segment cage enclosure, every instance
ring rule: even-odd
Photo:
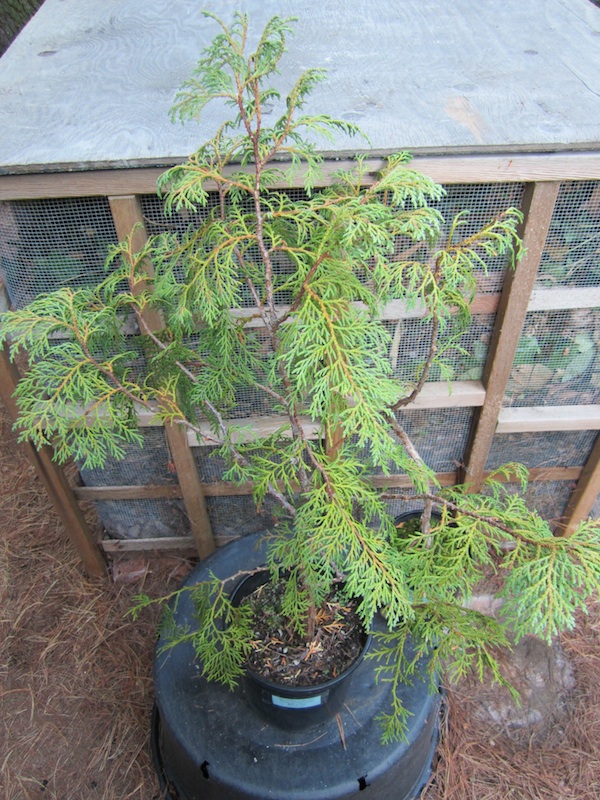
[[[442,219],[467,209],[463,230],[467,235],[515,205],[522,212],[525,255],[513,271],[500,255],[478,271],[470,326],[442,373],[432,370],[416,401],[402,408],[400,422],[443,485],[479,481],[499,463],[518,458],[530,472],[529,503],[565,533],[593,512],[600,481],[599,394],[600,110],[595,52],[600,25],[599,9],[587,0],[536,2],[524,9],[511,0],[500,9],[473,8],[473,2],[382,4],[326,2],[306,15],[298,0],[248,4],[257,31],[275,14],[301,18],[280,70],[298,75],[306,65],[328,68],[329,78],[306,105],[349,123],[358,122],[366,134],[364,184],[372,185],[386,156],[404,148],[415,153],[415,166],[446,187],[435,203]],[[211,106],[198,125],[178,128],[166,122],[173,94],[215,32],[194,1],[180,0],[165,10],[157,3],[48,0],[0,62],[3,138],[0,148],[0,267],[7,303],[18,309],[53,288],[92,286],[102,274],[107,247],[131,235],[135,251],[155,232],[200,227],[208,210],[191,207],[167,218],[154,186],[161,169],[180,161],[224,121]],[[398,649],[376,669],[367,657],[348,671],[352,689],[343,705],[328,706],[330,683],[301,696],[262,686],[253,707],[248,690],[225,692],[203,684],[206,651],[191,653],[184,638],[166,656],[159,646],[155,656],[156,716],[154,730],[156,764],[166,797],[284,798],[385,797],[414,798],[426,780],[436,741],[439,696],[420,670],[409,690]],[[31,455],[89,571],[100,572],[106,552],[194,548],[203,559],[189,580],[216,573],[222,581],[263,562],[254,542],[276,517],[268,503],[256,512],[252,484],[229,484],[209,425],[186,428],[140,412],[144,447],[130,447],[124,459],[101,470],[78,465],[81,482],[74,490],[52,462],[49,447]],[[380,311],[389,344],[381,384],[388,365],[400,387],[427,356],[427,308],[394,300]],[[249,391],[236,394],[234,417],[251,439],[281,426],[277,406]],[[372,457],[383,468],[369,480],[386,491],[391,515],[412,510],[410,474],[384,472],[385,459]],[[342,124],[328,148],[321,183],[327,187],[340,167],[353,165],[356,145]],[[377,719],[397,712],[398,692],[405,692],[410,718],[408,749],[380,736]],[[237,334],[249,327],[263,336],[256,292],[239,298]],[[77,503],[93,500],[107,535],[98,543],[88,529]],[[398,612],[398,581],[380,604],[390,627],[408,625]],[[17,370],[3,352],[0,381],[10,411]],[[301,427],[303,440],[323,437],[331,464],[339,461],[329,448],[332,424]],[[303,200],[302,175],[293,180],[282,170],[278,190]],[[369,587],[351,585],[350,555],[336,578],[364,599]],[[276,120],[281,112],[276,91],[255,105]],[[454,625],[441,624],[426,657],[440,652]],[[364,482],[346,493],[353,535],[360,522],[353,511]],[[431,618],[435,594],[430,585],[423,590],[423,614]],[[147,351],[130,352],[131,370],[143,373]],[[191,603],[175,603],[174,615],[200,612],[197,595]],[[411,242],[427,264],[427,246],[416,235]],[[299,715],[311,713],[309,729],[298,731]],[[206,2],[206,9],[224,15],[223,3]],[[273,259],[273,270],[287,278],[286,265]],[[300,317],[299,306],[288,297],[291,318]],[[36,416],[47,384],[33,398]],[[257,230],[261,229],[260,199],[256,196]],[[411,602],[420,585],[407,582]],[[266,314],[261,321],[270,335],[274,330]],[[275,724],[263,724],[265,705]],[[51,363],[61,366],[51,341]],[[255,158],[262,168],[256,131]],[[185,335],[201,337],[199,325]],[[67,332],[67,346],[80,329]],[[449,527],[454,536],[460,514]]]
[[[416,403],[402,410],[403,424],[444,485],[477,478],[506,460],[518,460],[530,468],[530,503],[563,531],[594,512],[600,484],[600,409],[600,99],[593,87],[600,85],[600,10],[589,0],[506,1],[501,8],[460,0],[450,5],[440,0],[371,3],[330,0],[308,8],[297,0],[245,3],[257,31],[273,15],[299,17],[282,69],[296,74],[307,65],[326,68],[328,76],[308,105],[359,125],[367,135],[367,181],[377,172],[383,156],[404,148],[414,153],[414,166],[444,185],[447,194],[437,205],[446,218],[466,207],[473,230],[511,204],[523,209],[526,254],[514,274],[500,258],[479,278],[472,325],[455,356],[450,383],[433,373]],[[102,275],[107,245],[125,237],[138,222],[137,241],[170,225],[184,230],[192,219],[182,212],[166,221],[154,185],[164,168],[182,160],[222,122],[210,106],[198,125],[171,125],[167,117],[174,93],[215,31],[200,8],[223,15],[237,4],[178,0],[166,6],[156,0],[119,2],[47,0],[0,61],[1,124],[0,161],[0,271],[8,302],[19,309],[40,293],[62,286],[84,286]],[[81,484],[72,491],[44,452],[37,455],[40,473],[90,571],[98,568],[102,551],[193,549],[205,556],[214,546],[269,526],[270,507],[256,513],[251,488],[224,482],[222,465],[202,437],[159,428],[143,418],[145,444],[105,470],[80,470]],[[393,342],[389,356],[398,378],[423,355],[423,309],[392,303],[383,312]],[[259,433],[274,425],[272,410],[254,395],[238,397],[238,416]],[[352,159],[357,143],[340,135],[327,149],[323,181]],[[96,543],[77,508],[80,500],[94,501],[107,535]],[[10,409],[15,372],[4,356],[1,392]],[[373,478],[399,492],[410,485],[405,474]],[[410,503],[391,501],[392,513],[411,510]],[[301,196],[301,186],[283,186],[294,196]]]

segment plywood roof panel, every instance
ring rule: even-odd
[[[299,17],[278,80],[283,92],[305,67],[326,67],[330,76],[310,100],[310,109],[359,123],[370,142],[339,137],[333,145],[322,143],[322,148],[340,156],[360,149],[383,153],[400,149],[454,151],[600,149],[600,9],[589,0],[505,0],[501,3],[482,3],[469,0],[323,0],[311,4],[300,0],[204,0],[85,0],[48,0],[0,61],[0,172],[26,171],[40,165],[62,169],[159,163],[183,157],[210,136],[226,112],[217,104],[209,106],[199,124],[172,125],[167,116],[176,89],[189,74],[202,48],[215,36],[217,25],[200,14],[203,7],[229,20],[235,8],[249,12],[254,33],[274,14]]]

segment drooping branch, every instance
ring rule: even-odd
[[[387,418],[391,428],[398,437],[409,456],[417,465],[424,468],[423,475],[427,475],[427,468],[424,461],[418,452],[414,444],[403,427],[392,412]],[[424,507],[421,518],[421,529],[423,534],[427,535],[430,529],[433,506],[433,501],[424,495]]]
[[[302,284],[302,286],[297,296],[288,310],[278,319],[274,323],[272,327],[273,331],[274,332],[298,310],[307,291],[309,282],[315,274],[317,270],[324,260],[328,258],[331,255],[327,252],[320,255],[315,259]]]
[[[438,315],[434,313],[432,321],[433,324],[428,355],[420,374],[419,379],[416,385],[408,396],[401,398],[391,407],[394,413],[401,408],[410,404],[418,397],[428,379],[432,365],[438,349],[438,340],[440,328],[440,321]]]

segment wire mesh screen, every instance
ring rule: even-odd
[[[23,307],[40,293],[65,285],[74,287],[92,284],[103,277],[107,246],[117,240],[107,198],[75,198],[0,203],[0,272],[14,306]],[[517,406],[597,404],[600,387],[600,309],[568,310],[528,313],[504,404]],[[538,287],[567,286],[600,286],[600,182],[582,181],[562,185],[538,276]],[[470,408],[400,411],[399,418],[424,459],[437,472],[454,472],[463,461],[473,413]],[[595,432],[496,435],[487,468],[515,459],[532,468],[582,466],[592,447]],[[122,538],[147,538],[182,535],[189,531],[182,501],[176,498],[97,502],[98,511],[109,535]],[[125,461],[112,463],[104,470],[81,470],[83,482],[90,486],[176,484],[162,428],[144,430],[144,448],[128,448]],[[469,208],[457,235],[470,236],[508,207],[521,205],[522,184],[447,185],[445,197],[433,204],[445,218],[444,238],[455,215]],[[480,380],[495,319],[491,313],[474,315],[470,329],[446,352],[447,372],[434,365],[428,380]],[[258,512],[250,495],[207,496],[207,505],[215,533],[220,537],[236,536],[269,527],[277,518],[277,510],[270,501]],[[397,379],[411,381],[428,354],[431,324],[412,318],[385,322],[390,336],[390,359]],[[148,234],[171,230],[181,233],[201,223],[218,204],[217,193],[210,194],[207,208],[164,216],[162,200],[154,195],[139,198]],[[551,519],[561,515],[571,487],[569,482],[532,483],[531,503]],[[240,388],[231,417],[263,417],[273,412],[273,402],[265,393]],[[495,295],[501,288],[508,261],[508,256],[493,259],[488,271],[477,270],[477,292]],[[195,455],[202,482],[213,484],[223,481],[224,465],[219,457],[208,457],[213,448],[195,448]],[[421,505],[405,490],[399,492],[406,500],[391,501],[395,513],[416,509]],[[287,190],[292,200],[306,197],[301,189]],[[285,273],[291,267],[284,258],[275,268]],[[241,304],[254,305],[249,294]],[[423,249],[418,257],[432,257]]]
[[[598,352],[598,343],[600,339],[600,309],[573,309],[556,311],[540,311],[527,314],[506,393],[504,404],[514,406],[565,405],[595,404],[600,398],[600,358]]]
[[[442,226],[440,241],[445,242],[453,219],[465,209],[469,212],[462,219],[457,236],[467,237],[479,230],[509,207],[520,207],[523,185],[511,183],[499,184],[479,184],[449,185],[445,187],[445,197],[430,204],[442,214],[445,222]],[[197,226],[206,220],[208,216],[219,204],[218,193],[210,192],[206,207],[199,207],[195,213],[186,209],[166,217],[164,213],[164,201],[156,195],[143,195],[140,200],[148,233],[155,234],[168,230],[182,234],[191,226]],[[481,269],[476,270],[478,291],[482,293],[497,292],[502,286],[504,271],[509,258],[503,256],[490,260],[488,273]],[[293,201],[306,199],[307,195],[302,188],[291,188],[284,191]],[[430,254],[424,243],[413,257],[429,258]],[[278,266],[283,270],[289,269],[289,262],[282,258]],[[251,211],[251,202],[249,198],[247,210]],[[246,304],[253,305],[249,297]],[[403,251],[400,243],[398,251]],[[285,302],[285,298],[280,298],[281,302]]]
[[[108,245],[118,242],[107,197],[12,201],[0,204],[0,273],[14,307],[20,308],[32,301],[37,295],[65,286],[78,287],[95,284],[103,277]]]
[[[141,429],[143,437],[143,446],[129,445],[125,448],[125,457],[121,460],[110,458],[103,469],[90,469],[80,468],[80,475],[85,486],[114,486],[177,485],[177,477],[171,462],[163,428],[154,428]],[[108,534],[115,538],[156,538],[186,535],[189,531],[182,501],[176,498],[170,499],[136,499],[112,501],[100,501],[96,503],[97,512]]]
[[[509,207],[519,208],[522,200],[523,184],[511,183],[499,184],[474,184],[450,185],[445,186],[446,196],[432,205],[439,210],[446,222],[442,232],[442,242],[447,234],[451,223],[457,214],[467,210],[455,238],[462,237],[463,239],[477,232]],[[479,293],[494,293],[501,290],[505,269],[509,260],[509,256],[499,256],[489,261],[487,273],[481,269],[476,269],[477,289]]]
[[[222,481],[227,468],[226,462],[219,454],[219,448],[212,446],[200,446],[193,448],[194,456],[200,479],[203,483],[214,483]]]
[[[600,181],[574,181],[562,183],[552,218],[537,279],[537,285],[541,287],[564,286],[600,286]]]
[[[397,418],[411,439],[423,460],[436,472],[454,472],[462,463],[473,414],[473,408],[450,408],[444,409],[398,411]]]
[[[458,328],[450,322],[448,328],[448,336],[454,338],[447,350],[442,355],[445,366],[443,376],[438,363],[433,363],[428,379],[433,382],[443,380],[480,380],[487,355],[495,317],[490,314],[478,314],[473,316],[470,328],[462,335],[458,336]],[[432,322],[420,319],[406,319],[385,322],[391,342],[390,359],[395,377],[403,381],[413,381],[418,379],[421,367],[427,359],[431,342]]]
[[[214,535],[223,540],[264,530],[273,526],[280,517],[285,513],[275,500],[267,496],[261,508],[257,508],[253,496],[247,493],[239,494],[232,493],[219,496],[206,496],[206,504]],[[201,481],[208,485],[222,482],[227,468],[226,460],[219,454],[219,448],[212,446],[193,447],[193,452]],[[248,492],[244,487],[241,491]],[[269,457],[273,457],[270,452]]]
[[[265,531],[273,527],[282,513],[274,500],[267,497],[259,510],[250,494],[240,496],[214,497],[206,497],[206,505],[214,535],[223,542],[231,538],[235,538],[257,532]]]
[[[240,419],[272,414],[276,401],[266,392],[256,387],[237,385],[235,391],[234,406],[227,409],[228,415],[233,418]],[[258,359],[264,359],[265,368],[263,373],[256,376],[264,384],[268,383],[267,375],[268,359],[272,352],[272,348],[265,334],[265,330],[261,328],[247,328],[246,333],[248,344],[253,347]],[[208,360],[211,355],[200,345],[198,335],[185,338],[186,346],[195,351],[199,361]],[[197,410],[201,417],[201,409],[197,409]]]
[[[219,197],[217,192],[209,192],[206,207],[198,206],[196,212],[185,209],[167,216],[164,210],[164,200],[157,195],[141,195],[139,198],[146,229],[149,235],[155,235],[167,231],[183,234],[191,227],[199,227],[208,219],[210,215],[219,205]]]
[[[209,192],[206,207],[198,206],[196,212],[186,209],[165,216],[164,209],[164,201],[160,197],[153,195],[145,195],[139,198],[147,230],[151,235],[169,231],[182,235],[189,229],[202,225],[219,206],[219,195],[215,192]],[[293,270],[292,261],[284,254],[279,251],[271,255],[273,270],[276,275],[287,275]],[[240,293],[240,308],[252,307],[256,304],[248,288],[242,285]],[[254,260],[257,264],[262,261],[258,247],[249,247],[244,252],[245,258],[249,261]],[[285,192],[292,200],[306,200],[307,194],[301,189],[289,189]],[[290,299],[290,294],[280,290],[277,297],[279,304],[286,304]],[[251,213],[254,207],[252,198],[248,197],[243,203],[244,209]]]
[[[569,499],[573,490],[573,483],[569,481],[533,481],[528,486],[525,496],[525,500],[529,509],[537,511],[540,516],[551,524],[557,523],[564,513]],[[520,488],[515,484],[506,484],[507,492],[520,492]]]
[[[485,468],[492,470],[507,462],[518,462],[530,469],[562,467],[583,467],[590,454],[597,435],[597,431],[551,431],[547,432],[501,434],[495,435]]]
[[[529,483],[525,496],[525,501],[529,509],[537,511],[542,518],[553,524],[559,521],[564,512],[573,489],[572,481],[537,481]],[[423,507],[423,501],[415,497],[415,493],[405,489],[389,490],[385,494],[397,496],[387,500],[387,506],[390,514],[394,516],[407,512],[420,511]],[[507,493],[521,493],[520,487],[516,484],[505,484]],[[600,512],[600,500],[596,506]]]

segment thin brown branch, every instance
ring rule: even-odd
[[[439,317],[435,313],[433,316],[433,326],[429,351],[428,356],[423,368],[418,382],[410,394],[406,397],[400,399],[391,407],[394,412],[400,408],[413,402],[421,392],[428,378],[437,350],[437,344],[439,335],[440,325]]]
[[[442,505],[459,514],[473,518],[508,535],[512,538],[535,547],[543,547],[555,549],[557,544],[561,537],[553,537],[551,536],[546,539],[534,540],[524,535],[517,529],[503,523],[495,517],[491,517],[463,507],[439,495],[425,493],[416,496],[420,499],[427,500],[437,505]]]
[[[392,429],[397,435],[406,451],[412,460],[425,468],[427,466],[403,427],[393,414],[389,414],[387,418]],[[433,501],[424,496],[425,505],[421,517],[421,531],[425,535],[429,532],[433,507]]]
[[[421,465],[426,466],[424,461],[418,452],[412,441],[398,420],[390,413],[386,418],[390,426],[401,442],[403,446],[412,460]]]
[[[251,466],[249,461],[235,448],[229,439],[226,425],[221,415],[212,403],[205,399],[204,404],[214,417],[217,422],[221,435],[226,442],[229,450],[235,461],[242,466],[247,468]],[[282,493],[270,483],[267,490],[270,495],[275,498],[293,518],[296,514],[296,510],[288,501]]]

